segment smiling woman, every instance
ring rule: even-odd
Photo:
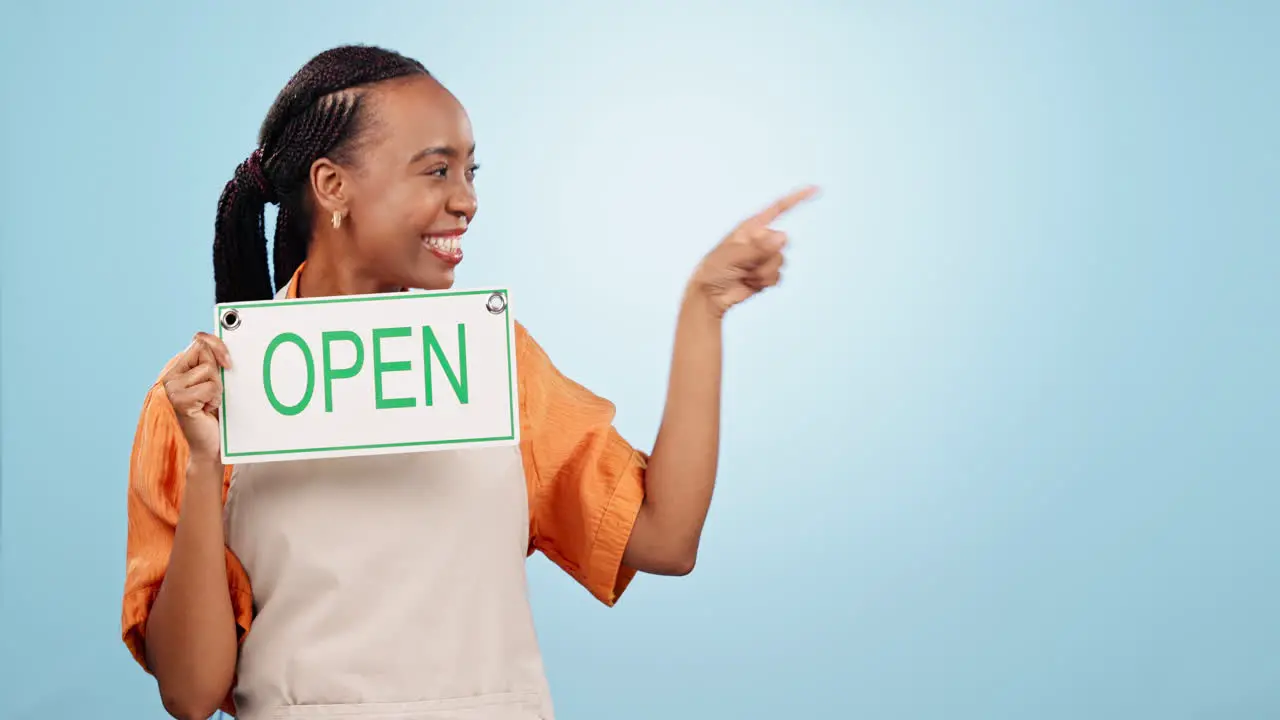
[[[468,117],[459,102],[416,61],[373,48],[352,47],[320,55],[295,75],[281,92],[259,133],[260,149],[252,153],[223,192],[215,235],[215,276],[218,302],[267,299],[307,260],[307,295],[353,294],[409,287],[428,289],[448,288],[461,255],[460,239],[477,210],[473,183],[475,146]],[[270,288],[262,214],[265,202],[279,202],[274,261],[277,286]],[[318,216],[330,222],[313,223]]]
[[[156,677],[166,709],[177,718],[205,718],[219,706],[244,718],[370,717],[504,719],[553,717],[527,598],[523,559],[539,549],[606,605],[615,603],[638,571],[676,576],[692,571],[717,466],[722,318],[727,309],[777,282],[786,238],[767,225],[813,192],[803,189],[746,221],[709,253],[690,279],[680,314],[666,411],[652,455],[635,449],[613,429],[613,405],[561,374],[522,326],[516,324],[520,446],[224,467],[219,452],[220,372],[233,362],[221,340],[201,332],[166,368],[145,399],[131,462],[127,577],[123,600],[122,637],[139,663]],[[238,168],[219,200],[214,243],[216,298],[219,303],[450,288],[462,256],[461,240],[477,209],[472,128],[462,105],[416,61],[379,48],[348,46],[320,53],[289,81],[266,116],[256,150]],[[267,203],[278,203],[273,285],[263,217]]]

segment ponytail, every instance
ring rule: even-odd
[[[291,203],[282,203],[279,209],[276,226],[273,259],[273,265],[275,269],[275,287],[277,291],[285,286],[291,279],[306,257],[310,236],[310,224],[306,214],[298,210],[290,209]]]
[[[226,184],[219,201],[216,219],[213,252],[216,303],[271,299],[273,294],[267,255],[264,214],[265,205],[276,198],[260,167],[261,150],[255,150],[248,159],[237,167],[233,179]]]

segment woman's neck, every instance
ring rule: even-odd
[[[394,292],[402,289],[380,283],[350,260],[328,250],[327,243],[314,241],[309,249],[305,266],[298,276],[295,291],[297,297],[319,297]]]

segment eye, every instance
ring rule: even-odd
[[[428,176],[444,179],[448,177],[449,168],[446,164],[430,168],[424,172]],[[477,164],[473,164],[466,169],[465,176],[468,181],[473,181],[480,166]]]

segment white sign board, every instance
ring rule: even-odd
[[[216,309],[217,333],[230,351],[232,369],[222,371],[223,395],[220,417],[223,463],[231,464],[422,451],[517,444],[519,440],[518,386],[514,352],[514,326],[508,290],[497,289],[400,293],[220,304]]]

